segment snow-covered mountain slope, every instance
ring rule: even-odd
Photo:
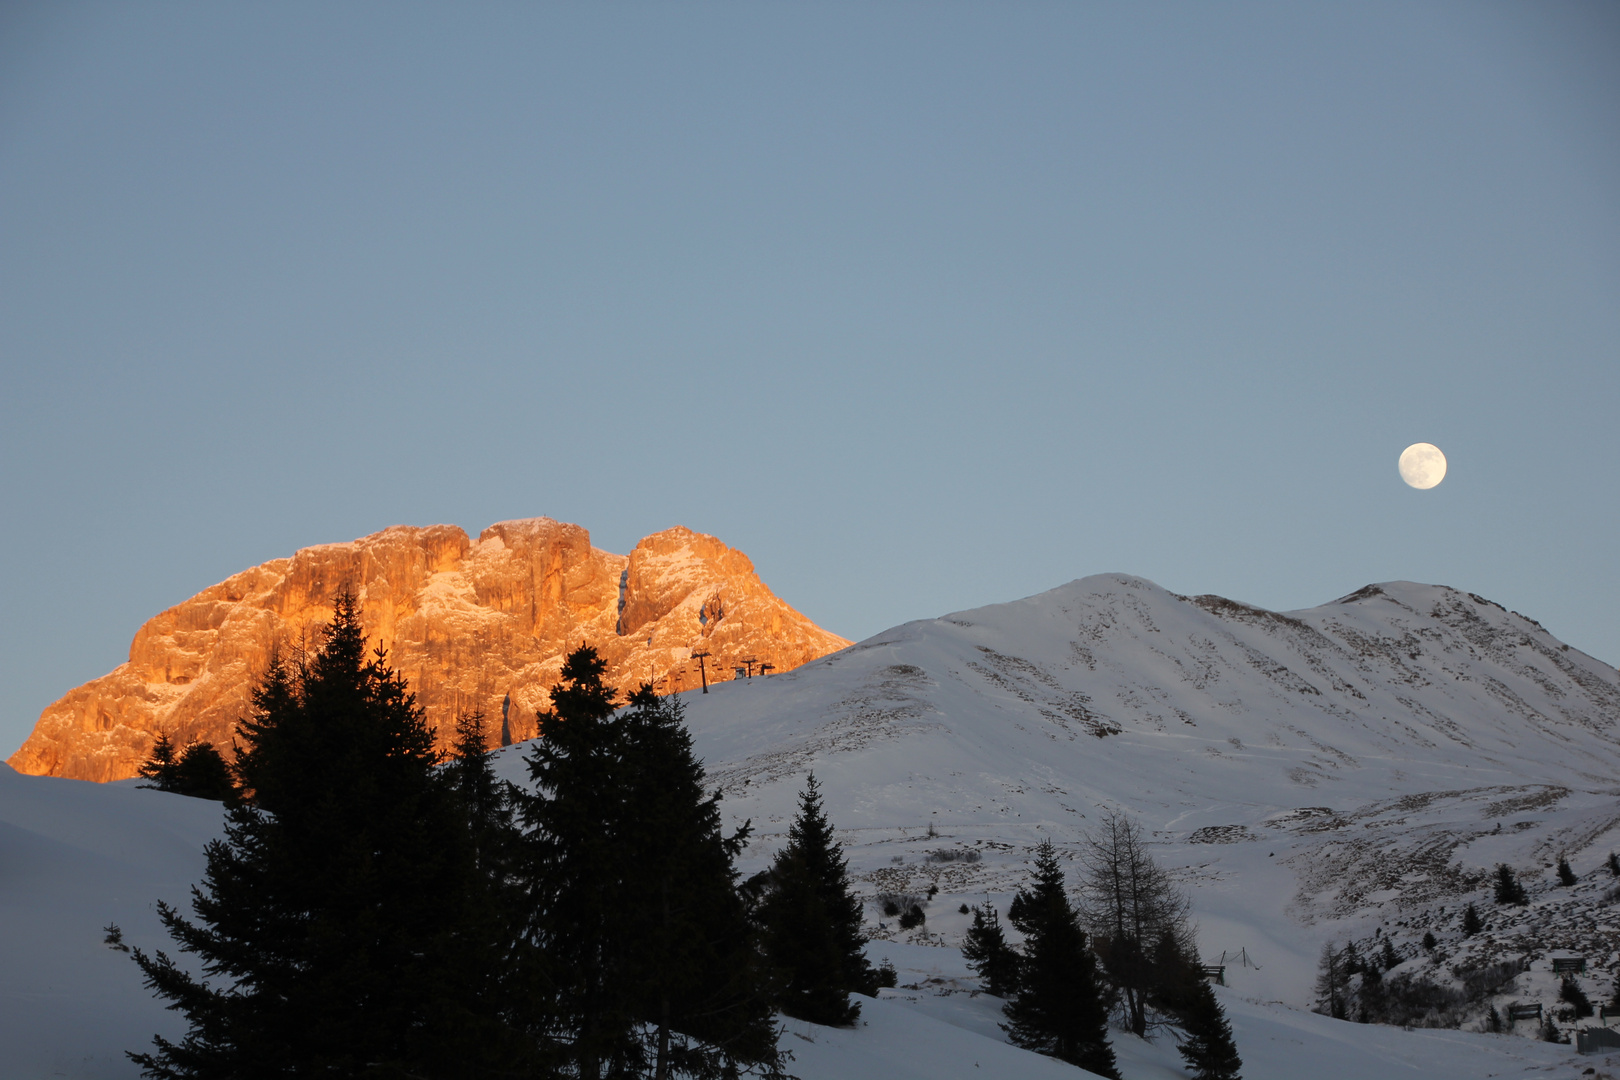
[[[1470,1076],[1551,1069],[1573,1076],[1571,1049],[1500,1037],[1365,1028],[1302,1013],[1322,943],[1389,932],[1415,970],[1508,956],[1532,961],[1511,995],[1550,1003],[1557,986],[1547,964],[1555,947],[1589,957],[1588,995],[1607,998],[1620,935],[1602,862],[1620,843],[1620,677],[1519,616],[1454,590],[1397,582],[1322,607],[1281,616],[1214,598],[1180,598],[1137,578],[1104,575],[1025,600],[898,627],[796,671],[683,694],[689,723],[730,818],[756,823],[745,870],[761,868],[780,844],[807,772],[815,770],[862,892],[928,894],[926,927],[903,934],[869,904],[873,955],[893,958],[902,979],[851,1033],[790,1026],[783,1037],[803,1080],[909,1075],[1039,1077],[1067,1068],[1007,1046],[999,1037],[995,1000],[975,993],[955,946],[969,919],[958,907],[989,897],[1001,907],[1027,878],[1028,847],[1047,836],[1070,855],[1103,808],[1122,809],[1152,833],[1155,854],[1190,891],[1206,960],[1227,962],[1226,1004],[1249,1080],[1296,1077]],[[22,776],[0,766],[0,1077],[136,1077],[122,1053],[184,1026],[148,996],[129,957],[104,945],[102,927],[117,921],[131,945],[168,949],[151,907],[159,898],[183,903],[221,822],[218,805],[119,785]],[[1126,1080],[1183,1076],[1172,1045],[1114,1034]],[[1534,897],[1528,909],[1493,909],[1481,875],[1501,860],[1520,868]],[[1454,928],[1462,903],[1480,901],[1488,931],[1464,942]],[[1547,867],[1564,852],[1583,879],[1573,889],[1553,885]],[[500,752],[498,769],[514,781],[524,776],[521,744]],[[1419,954],[1414,941],[1430,928],[1440,940],[1438,965]]]
[[[902,625],[795,671],[683,695],[699,752],[725,793],[728,814],[755,821],[757,861],[777,846],[806,773],[814,769],[866,893],[939,890],[926,932],[952,942],[967,922],[955,909],[989,895],[1003,905],[1025,876],[1027,848],[1047,836],[1071,851],[1102,808],[1123,809],[1155,836],[1159,858],[1174,868],[1192,893],[1207,958],[1238,952],[1254,964],[1231,973],[1244,991],[1305,1005],[1319,947],[1331,936],[1371,935],[1385,924],[1410,937],[1431,926],[1444,941],[1462,901],[1484,898],[1482,874],[1501,860],[1521,868],[1536,895],[1562,902],[1541,880],[1561,852],[1585,875],[1605,859],[1620,813],[1620,675],[1552,637],[1537,623],[1469,593],[1400,581],[1366,588],[1320,608],[1277,614],[1216,597],[1180,597],[1137,577],[1102,574],[1023,600]],[[1524,948],[1620,949],[1620,927],[1609,919]],[[980,861],[942,861],[938,851],[975,851]]]

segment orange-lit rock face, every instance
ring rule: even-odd
[[[713,537],[679,527],[644,538],[627,557],[599,551],[584,528],[540,518],[493,524],[474,542],[457,526],[394,527],[350,543],[316,546],[243,572],[150,619],[135,635],[127,664],[70,692],[45,710],[29,738],[8,762],[20,772],[107,781],[133,776],[161,730],[179,743],[204,738],[226,747],[271,654],[317,643],[336,593],[347,586],[359,595],[368,640],[388,650],[389,662],[406,676],[444,746],[458,711],[483,709],[493,732],[513,741],[533,736],[566,652],[583,642],[594,645],[608,665],[608,680],[623,691],[650,680],[661,694],[696,687],[701,676],[693,652],[706,652],[709,681],[724,681],[747,659],[785,671],[850,643],[819,628],[774,595],[757,576],[749,559]]]

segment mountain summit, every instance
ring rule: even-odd
[[[627,557],[598,550],[584,528],[543,517],[492,524],[474,541],[458,526],[393,527],[355,541],[311,547],[240,573],[149,620],[134,636],[128,663],[71,691],[45,709],[30,736],[8,762],[20,772],[102,781],[131,777],[161,731],[178,744],[201,738],[226,746],[273,651],[296,652],[330,617],[333,596],[346,587],[358,595],[368,644],[388,649],[391,664],[407,678],[444,745],[459,711],[482,710],[506,743],[532,737],[566,652],[586,640],[608,663],[609,682],[626,690],[647,681],[663,694],[698,686],[702,677],[695,653],[704,653],[709,682],[730,680],[735,669],[784,672],[850,643],[822,629],[770,592],[746,555],[709,536],[680,526],[645,537]]]

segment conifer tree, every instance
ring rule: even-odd
[[[1154,949],[1168,935],[1184,954],[1194,952],[1186,922],[1189,902],[1152,858],[1138,828],[1126,816],[1110,812],[1087,839],[1081,853],[1086,872],[1082,881],[1083,911],[1102,970],[1121,996],[1127,1028],[1139,1036],[1144,1036],[1149,1022],[1148,1002],[1162,976],[1156,971]]]
[[[678,697],[658,698],[646,684],[634,693],[619,722],[624,730],[628,832],[625,851],[633,907],[623,922],[631,934],[629,984],[634,993],[633,1012],[647,1024],[654,1080],[676,1075],[707,1078],[733,1077],[739,1067],[751,1067],[772,1076],[780,1074],[771,995],[734,864],[751,832],[747,824],[729,837],[723,835],[719,794],[704,795],[704,771],[695,756]]]
[[[1004,1008],[1009,1023],[1003,1026],[1016,1045],[1052,1056],[1107,1077],[1119,1079],[1113,1051],[1107,1036],[1108,1005],[1100,989],[1096,962],[1065,889],[1064,875],[1049,839],[1036,848],[1034,882],[1015,896],[1008,918],[1025,937],[1017,991]]]
[[[1180,1014],[1185,1036],[1178,1048],[1187,1068],[1193,1071],[1193,1080],[1240,1080],[1241,1060],[1236,1049],[1230,1025],[1210,985],[1202,979],[1197,979],[1190,987]]]
[[[830,1026],[851,1026],[857,1021],[861,1006],[849,999],[851,992],[871,996],[877,991],[877,978],[863,952],[862,905],[851,891],[846,861],[822,805],[818,785],[812,773],[800,798],[800,808],[789,830],[789,840],[759,885],[764,889],[757,916],[762,929],[765,955],[781,982],[779,1006],[788,1016]]]
[[[964,940],[961,951],[970,968],[981,978],[985,992],[997,997],[1008,998],[1016,991],[1018,983],[1018,955],[1006,942],[997,909],[987,902],[985,907],[973,907],[973,922]]]
[[[181,949],[199,957],[206,981],[198,980],[163,953],[132,953],[153,990],[187,1016],[191,1029],[178,1043],[156,1036],[156,1052],[130,1055],[150,1078],[344,1075],[456,1077],[493,1074],[530,1061],[527,1042],[510,1037],[498,974],[485,967],[500,952],[468,948],[484,932],[475,919],[483,886],[472,866],[449,791],[438,775],[431,736],[404,681],[387,667],[381,651],[368,660],[356,600],[341,595],[319,651],[295,668],[275,660],[254,694],[252,715],[239,725],[238,771],[247,798],[228,810],[225,837],[208,845],[205,879],[193,892],[194,921],[162,902],[159,916]]]
[[[1461,925],[1461,931],[1465,937],[1473,936],[1483,929],[1483,922],[1475,904],[1470,902],[1465,909]]]
[[[173,766],[172,779],[167,790],[193,797],[229,803],[235,802],[236,790],[230,768],[214,745],[207,741],[198,741],[188,745]]]
[[[1342,953],[1330,942],[1326,942],[1323,947],[1318,966],[1318,975],[1315,986],[1317,998],[1319,1003],[1318,1010],[1336,1019],[1345,1019],[1347,1015],[1347,995],[1349,975],[1345,969]]]
[[[1620,877],[1620,856],[1612,851],[1608,856],[1605,864],[1613,876]]]
[[[147,759],[137,768],[137,774],[142,778],[152,782],[138,786],[160,790],[170,790],[166,786],[170,781],[175,763],[175,753],[173,744],[167,732],[160,732]]]
[[[722,831],[718,795],[705,796],[703,769],[693,753],[678,698],[660,699],[644,685],[621,711],[614,708],[615,691],[601,682],[605,665],[593,649],[583,646],[568,657],[527,764],[537,790],[516,795],[525,832],[523,873],[532,912],[529,930],[541,953],[536,959],[560,994],[560,1018],[573,1074],[580,1076],[726,1077],[750,1068],[767,1076],[780,1075],[770,996],[734,865],[748,834],[747,827],[727,838]]]
[[[1522,906],[1528,903],[1527,892],[1517,879],[1512,869],[1507,864],[1503,863],[1496,866],[1494,892],[1495,902],[1499,905],[1509,905]]]
[[[560,683],[551,689],[551,709],[539,714],[540,736],[524,760],[535,790],[520,793],[517,812],[524,831],[522,875],[530,911],[529,932],[554,989],[553,1007],[573,1073],[584,1080],[640,1067],[644,1055],[628,990],[629,942],[616,924],[633,898],[625,894],[625,855],[619,844],[625,832],[623,751],[613,723],[614,690],[602,682],[605,665],[594,649],[584,645],[565,658]]]
[[[1560,884],[1566,887],[1575,885],[1578,880],[1566,857],[1560,856],[1557,865],[1556,873]]]
[[[1559,996],[1560,1000],[1572,1006],[1575,1018],[1580,1019],[1592,1016],[1594,1012],[1593,1006],[1576,979],[1572,974],[1565,974],[1561,981]]]

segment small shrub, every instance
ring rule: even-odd
[[[897,972],[891,960],[886,959],[881,962],[877,970],[877,985],[881,988],[892,988],[897,986]]]
[[[918,905],[922,902],[921,897],[908,893],[899,893],[881,892],[876,896],[875,901],[885,916],[890,917],[901,916],[911,908]]]
[[[1437,941],[1432,932],[1426,931],[1422,940],[1422,948],[1427,952],[1432,952],[1437,945]]]
[[[1607,859],[1606,864],[1612,875],[1616,877],[1620,877],[1620,856],[1611,851]]]
[[[980,861],[982,857],[980,851],[969,849],[956,849],[940,848],[928,853],[925,859],[929,862],[944,863],[957,862],[976,863]]]
[[[1463,983],[1463,992],[1469,1002],[1479,1001],[1485,998],[1510,991],[1516,978],[1523,970],[1519,961],[1503,961],[1475,968],[1453,968],[1453,974]]]
[[[970,913],[970,908],[964,901],[959,908],[959,913],[965,915]]]
[[[900,927],[905,930],[910,930],[924,925],[926,921],[926,916],[921,907],[917,905],[913,905],[900,916],[899,923]]]
[[[937,896],[939,890],[938,889],[937,883],[931,883],[927,891],[927,897],[931,900]]]

